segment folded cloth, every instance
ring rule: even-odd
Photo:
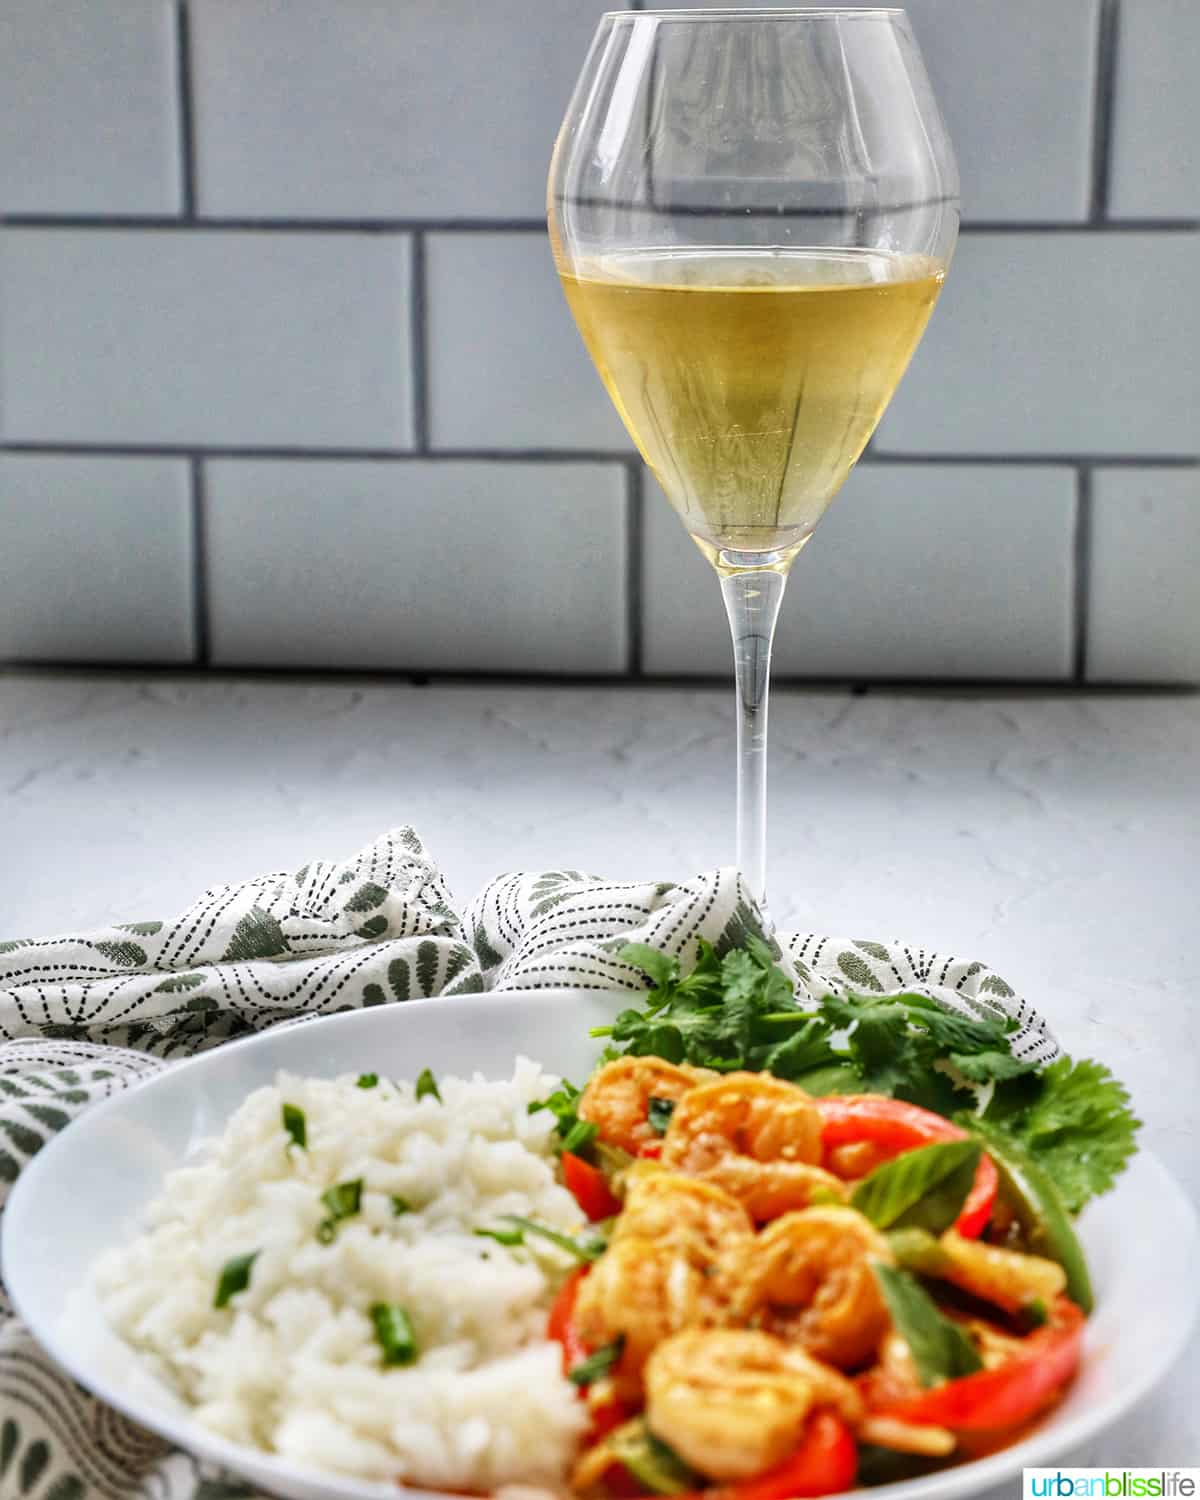
[[[137,921],[82,936],[0,942],[0,1204],[28,1158],[88,1105],[189,1054],[276,1024],[420,997],[530,988],[582,987],[634,993],[645,988],[645,977],[616,956],[626,941],[646,942],[690,964],[702,937],[722,949],[759,930],[759,917],[736,872],[722,869],[681,883],[613,883],[572,870],[504,876],[490,883],[459,918],[442,878],[413,829],[401,827],[344,863],[314,862],[299,870],[212,889],[173,921]],[[0,1500],[233,1500],[253,1492],[162,1444],[84,1393],[42,1353],[0,1292]],[[784,964],[794,968],[798,996],[819,999],[828,993],[917,991],[964,1015],[1011,1015],[1019,1024],[1011,1040],[1018,1055],[1050,1060],[1058,1047],[1041,1017],[989,968],[898,943],[777,934]]]

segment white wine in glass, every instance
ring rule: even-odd
[[[766,729],[771,643],[788,570],[871,436],[919,341],[942,286],[958,226],[957,178],[950,146],[903,11],[832,9],[620,12],[603,18],[556,144],[548,188],[551,241],[564,291],[585,342],[618,412],[684,525],[720,577],[734,642],[738,704],[738,866],[765,913]]]

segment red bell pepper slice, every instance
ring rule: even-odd
[[[563,1372],[568,1374],[588,1357],[590,1351],[574,1327],[574,1312],[580,1285],[591,1266],[581,1266],[571,1273],[561,1287],[552,1305],[547,1324],[547,1337],[561,1345],[563,1352]],[[634,1414],[632,1410],[615,1395],[597,1403],[590,1403],[591,1429],[588,1441],[597,1442]]]
[[[1075,1373],[1080,1360],[1085,1318],[1081,1308],[1062,1296],[1052,1306],[1049,1322],[1024,1338],[1022,1351],[1001,1365],[949,1381],[913,1399],[891,1407],[880,1414],[916,1424],[931,1424],[961,1433],[988,1433],[1012,1427],[1034,1416]]]
[[[564,1182],[589,1220],[593,1222],[608,1218],[620,1212],[622,1206],[621,1200],[613,1194],[603,1174],[599,1169],[573,1153],[564,1151],[561,1155]]]
[[[822,1143],[827,1147],[868,1140],[894,1154],[938,1142],[965,1139],[967,1132],[942,1116],[907,1102],[878,1094],[820,1096],[813,1101],[822,1119]],[[998,1188],[998,1173],[992,1159],[986,1153],[981,1156],[973,1185],[954,1226],[963,1238],[979,1238],[991,1217]]]
[[[551,1307],[547,1327],[547,1337],[561,1345],[563,1350],[563,1370],[567,1374],[587,1357],[589,1352],[575,1328],[573,1318],[580,1285],[590,1266],[581,1266],[571,1273],[563,1283]]]
[[[673,1500],[800,1500],[844,1492],[852,1488],[856,1479],[858,1458],[856,1441],[848,1425],[832,1411],[821,1410],[810,1416],[799,1447],[787,1458],[773,1468],[751,1479],[678,1496]]]

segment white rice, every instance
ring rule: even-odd
[[[587,1421],[575,1389],[562,1375],[560,1349],[544,1338],[547,1311],[571,1258],[539,1240],[514,1250],[472,1233],[515,1213],[571,1234],[582,1228],[577,1205],[555,1179],[550,1114],[526,1109],[558,1084],[529,1059],[518,1059],[511,1082],[441,1078],[441,1097],[416,1099],[411,1083],[359,1088],[353,1075],[332,1081],[280,1076],[275,1086],[252,1093],[196,1165],[172,1172],[140,1238],[103,1258],[95,1277],[111,1323],[195,1409],[199,1420],[216,1432],[302,1464],[364,1478],[488,1492],[505,1483],[560,1486]],[[385,1369],[368,1309],[376,1302],[401,1304],[411,1316],[421,1354],[415,1366]],[[361,1213],[341,1221],[333,1244],[318,1241],[325,1189],[362,1178]],[[258,1250],[248,1289],[219,1311],[212,1304],[222,1269],[231,1257]],[[284,1101],[306,1113],[307,1150],[293,1145],[281,1122]],[[414,1211],[395,1215],[391,1195],[405,1198]]]

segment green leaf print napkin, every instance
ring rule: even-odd
[[[415,831],[400,827],[343,863],[315,861],[299,869],[210,890],[174,920],[135,921],[85,935],[0,941],[0,1207],[22,1167],[48,1139],[91,1104],[184,1056],[276,1024],[419,997],[561,986],[637,992],[645,978],[614,955],[628,941],[649,942],[689,964],[702,937],[724,950],[760,924],[736,872],[721,869],[682,883],[616,883],[570,870],[503,876],[488,885],[461,916]],[[0,1287],[0,1500],[238,1500],[252,1492],[165,1445],[92,1399],[51,1363],[15,1316]],[[1013,1015],[1019,1023],[1012,1042],[1018,1055],[1050,1060],[1058,1048],[1041,1017],[989,968],[898,943],[776,934],[783,960],[794,968],[798,994],[818,999],[828,993],[918,991],[963,1014]]]

